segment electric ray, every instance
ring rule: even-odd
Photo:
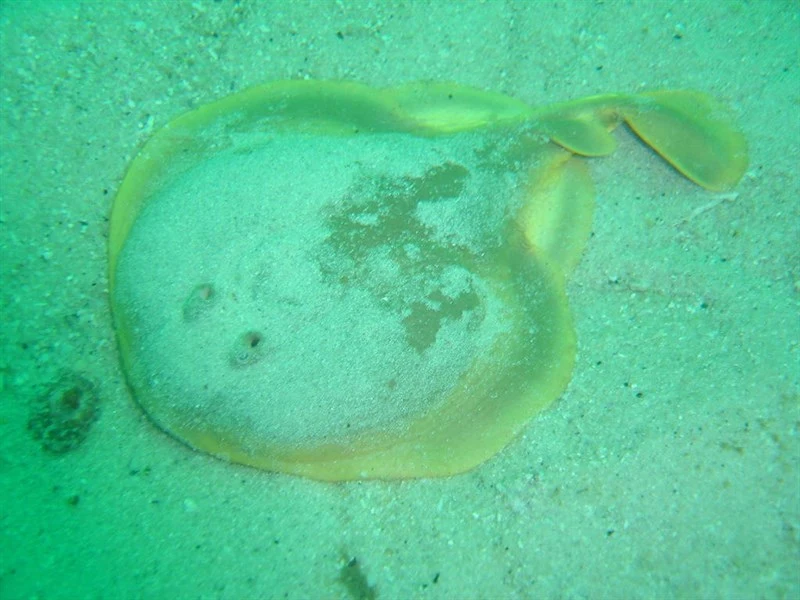
[[[712,191],[727,190],[739,181],[747,165],[745,143],[727,109],[706,95],[688,90],[606,95],[536,109],[512,98],[456,85],[423,83],[378,90],[354,83],[293,81],[265,84],[200,107],[171,121],[148,141],[131,164],[113,204],[109,242],[110,296],[123,367],[134,397],[157,424],[192,447],[235,462],[325,480],[446,476],[476,467],[508,444],[535,414],[553,402],[567,386],[575,358],[575,336],[564,286],[590,235],[594,193],[585,158],[607,156],[616,148],[611,131],[623,122],[687,178]]]

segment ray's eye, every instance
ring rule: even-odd
[[[266,351],[262,334],[257,331],[248,331],[237,338],[230,353],[230,363],[236,367],[243,367],[255,364],[261,360],[264,356]]]

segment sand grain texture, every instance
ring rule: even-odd
[[[796,597],[800,595],[799,402],[800,187],[797,179],[800,19],[796,2],[468,2],[81,2],[7,1],[0,3],[0,418],[0,594],[5,598],[352,598],[355,590],[374,590],[378,598],[681,597]],[[720,198],[683,180],[631,135],[620,135],[620,148],[611,158],[591,162],[598,193],[592,240],[568,287],[579,340],[578,365],[566,394],[527,428],[525,435],[484,466],[455,478],[389,483],[325,484],[233,466],[192,451],[155,429],[131,399],[119,369],[106,294],[106,216],[125,167],[150,132],[185,110],[265,80],[303,78],[352,79],[378,86],[418,80],[451,80],[542,104],[604,92],[667,88],[700,88],[735,109],[750,145],[751,167],[734,193]],[[30,407],[65,370],[79,372],[95,383],[102,411],[83,444],[58,457],[44,452],[26,429]]]

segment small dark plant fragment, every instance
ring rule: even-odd
[[[377,600],[377,586],[370,586],[366,577],[363,573],[357,558],[342,552],[341,557],[345,564],[340,568],[339,572],[338,581],[345,586],[349,597],[355,600]]]

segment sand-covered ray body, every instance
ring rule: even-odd
[[[163,428],[195,448],[250,466],[328,480],[446,476],[473,468],[500,450],[540,411],[561,395],[569,380],[575,356],[575,338],[563,282],[578,261],[590,233],[594,193],[584,158],[609,155],[615,146],[611,131],[623,121],[686,177],[715,192],[735,185],[746,168],[745,145],[726,110],[704,94],[682,91],[600,96],[538,109],[508,97],[450,84],[416,84],[381,90],[340,82],[278,82],[253,88],[183,114],[154,135],[131,164],[113,205],[109,246],[111,300],[123,365],[132,391],[147,413]]]

